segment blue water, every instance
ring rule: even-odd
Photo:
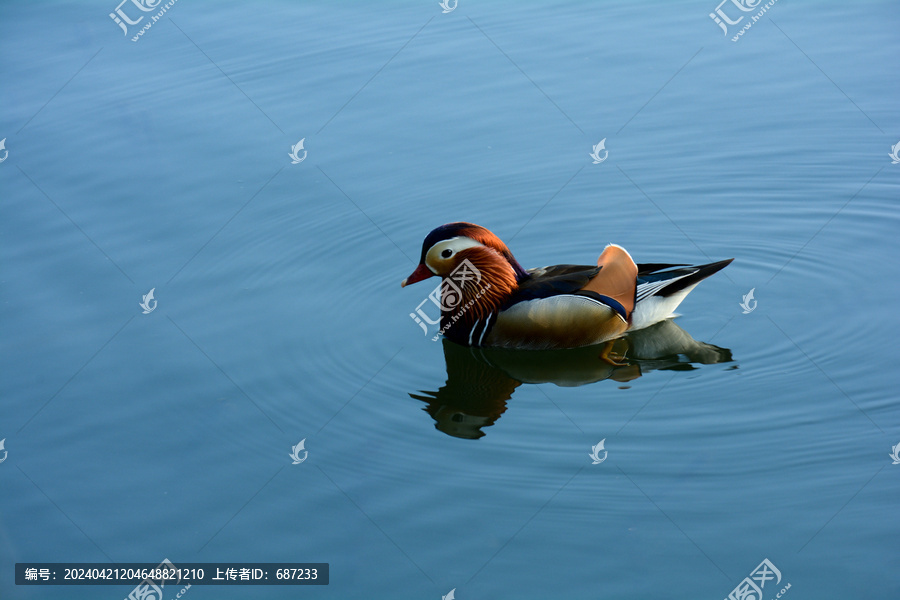
[[[897,503],[900,469],[888,456],[900,440],[897,296],[900,169],[887,155],[900,139],[900,6],[892,2],[776,3],[735,43],[709,17],[717,2],[571,3],[459,1],[446,15],[437,2],[251,3],[180,0],[134,43],[109,17],[117,2],[4,3],[0,8],[0,115],[2,208],[0,434],[8,454],[0,465],[0,598],[124,598],[133,586],[15,586],[16,562],[328,562],[331,583],[318,588],[192,586],[183,598],[442,598],[575,598],[726,597],[766,558],[782,577],[766,583],[762,597],[809,598],[894,598],[900,594]],[[694,290],[665,329],[617,341],[611,350],[627,364],[613,367],[590,353],[475,353],[430,339],[409,316],[433,288],[433,279],[401,290],[429,230],[455,219],[481,223],[506,241],[524,266],[593,262],[608,241],[624,245],[639,262],[735,262]],[[594,165],[588,153],[603,138],[609,157]],[[307,158],[295,165],[287,155],[302,138]],[[289,454],[302,439],[308,459],[295,466]],[[156,309],[145,315],[138,303],[153,288]],[[591,448],[603,439],[606,461],[592,465]],[[739,303],[752,288],[757,305],[745,315]]]

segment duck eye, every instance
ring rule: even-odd
[[[453,251],[449,248],[442,251],[441,256],[444,258],[448,258],[452,255]]]

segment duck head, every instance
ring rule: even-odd
[[[516,290],[520,282],[530,276],[516,260],[506,245],[495,235],[484,227],[464,222],[445,224],[434,230],[424,239],[419,266],[400,285],[405,286],[435,276],[440,277],[441,333],[456,342],[463,343],[478,323],[486,324],[491,314],[500,309]]]
[[[512,287],[529,276],[514,257],[509,249],[498,237],[486,228],[468,222],[456,222],[443,225],[430,232],[423,243],[419,264],[410,276],[401,282],[401,288],[436,275],[443,278],[449,276],[464,260],[468,260],[480,271],[484,268],[488,274],[513,283]]]

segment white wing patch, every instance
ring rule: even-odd
[[[694,274],[698,271],[693,271],[683,275],[669,279],[658,281],[639,284],[636,289],[636,302],[638,302],[653,295],[665,287],[674,282]]]

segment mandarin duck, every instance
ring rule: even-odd
[[[440,276],[440,333],[453,342],[466,346],[500,347],[530,349],[555,349],[588,346],[617,338],[629,331],[641,329],[672,316],[675,309],[698,283],[731,263],[732,259],[696,266],[656,263],[636,264],[626,249],[614,244],[606,245],[595,266],[565,264],[525,270],[502,241],[486,228],[466,222],[444,224],[430,232],[423,241],[419,266],[401,283],[402,287],[436,276]]]

